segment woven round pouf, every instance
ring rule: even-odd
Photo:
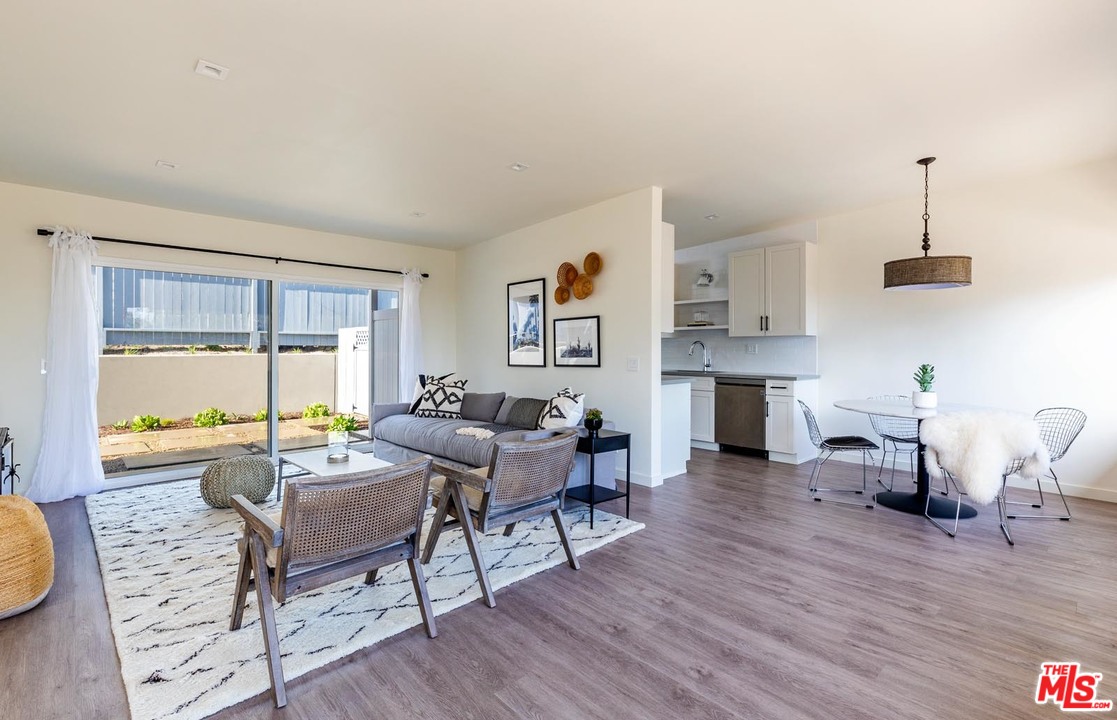
[[[275,485],[275,468],[266,457],[249,455],[220,459],[208,466],[203,472],[200,482],[200,492],[203,500],[213,508],[231,508],[231,496],[239,494],[254,503],[262,502],[271,492]]]
[[[52,586],[54,574],[54,554],[52,540],[44,516],[35,504],[22,496],[7,495],[0,497],[0,619],[30,610],[42,601]]]

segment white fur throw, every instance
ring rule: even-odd
[[[456,430],[456,434],[461,435],[467,435],[472,436],[479,440],[490,438],[494,435],[494,431],[478,427],[464,427]]]
[[[1005,412],[979,412],[973,411],[937,416],[923,420],[920,426],[920,439],[926,446],[925,461],[929,474],[941,478],[944,469],[950,472],[962,485],[972,501],[987,505],[998,496],[1004,471],[1017,459],[1024,459],[1023,467],[1016,473],[1025,478],[1036,478],[1046,473],[1050,462],[1048,450],[1042,441],[1038,425],[1029,417]]]

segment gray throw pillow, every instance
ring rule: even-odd
[[[482,421],[488,423],[493,422],[505,398],[505,393],[501,392],[495,393],[477,393],[465,392],[461,408],[461,419]]]
[[[515,403],[510,411],[507,424],[520,428],[531,430],[537,429],[540,416],[547,404],[546,400],[531,398],[521,398]]]
[[[509,416],[512,408],[520,398],[513,396],[506,396],[501,405],[497,413],[493,422],[497,424],[506,425],[510,424],[509,421]]]

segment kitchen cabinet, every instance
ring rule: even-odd
[[[795,413],[794,382],[777,382],[768,380],[766,384],[766,416],[765,420],[766,438],[765,449],[770,453],[781,453],[792,454],[796,453],[795,442]]]
[[[729,273],[729,322],[728,335],[741,337],[815,335],[817,331],[816,258],[817,247],[813,244],[804,242],[758,248],[730,253],[728,257]]]
[[[798,400],[813,408],[818,408],[818,380],[779,380],[768,378],[765,387],[766,413],[765,423],[766,437],[765,447],[770,461],[794,464],[800,464],[816,457],[816,450],[811,441]]]
[[[714,379],[710,378],[695,378],[691,384],[691,441],[714,443],[715,418]]]

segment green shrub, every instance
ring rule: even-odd
[[[138,415],[133,418],[131,425],[132,432],[143,432],[157,429],[172,424],[173,420],[166,420],[154,415]]]
[[[214,344],[207,344],[204,349],[208,352],[222,352],[224,348],[220,345]]]
[[[226,413],[218,408],[210,407],[196,414],[193,419],[193,423],[195,427],[217,427],[228,423],[228,417]]]
[[[130,346],[126,346],[123,351],[123,354],[127,356],[133,356],[139,354],[139,348]]]
[[[333,418],[329,424],[327,430],[331,432],[349,432],[359,430],[358,422],[354,416],[341,414]]]
[[[328,417],[330,414],[330,409],[325,403],[315,403],[305,407],[303,413],[303,419],[309,419],[323,417]]]
[[[122,430],[130,427],[131,422],[126,419],[122,420],[112,424],[112,428],[118,430]]]
[[[256,412],[253,416],[253,420],[257,422],[261,422],[267,420],[268,416],[267,409],[265,408]]]

